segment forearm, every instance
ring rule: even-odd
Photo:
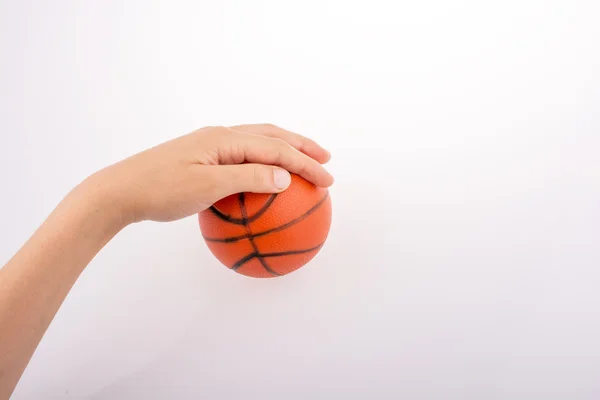
[[[71,192],[57,207],[22,248],[0,271],[0,400],[8,399],[42,337],[69,291],[85,267],[97,253],[124,225],[116,209],[97,182],[88,180]]]

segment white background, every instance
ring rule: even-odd
[[[333,221],[329,241],[312,263],[286,277],[264,281],[242,277],[221,266],[205,247],[194,217],[170,224],[144,223],[126,229],[96,257],[69,295],[39,347],[15,393],[14,399],[255,399],[598,399],[600,395],[600,36],[600,7],[596,1],[317,1],[41,1],[0,1],[0,265],[9,259],[59,201],[78,182],[97,169],[146,148],[206,125],[270,122],[310,136],[331,150]]]

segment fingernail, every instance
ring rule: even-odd
[[[281,169],[275,169],[274,172],[274,179],[275,187],[278,189],[285,189],[291,182],[291,177],[288,171]]]

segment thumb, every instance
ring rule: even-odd
[[[233,194],[242,192],[265,193],[277,193],[283,191],[290,185],[291,181],[290,173],[286,170],[278,167],[260,164],[254,164],[249,163],[245,164],[227,165],[215,166],[214,172],[219,183],[215,188],[218,198],[222,198]]]

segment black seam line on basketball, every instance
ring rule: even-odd
[[[244,264],[249,261],[256,257],[258,255],[255,253],[251,253],[246,256],[242,258],[232,265],[231,269],[234,270],[236,270]]]
[[[256,233],[250,236],[248,234],[231,237],[223,238],[218,238],[204,237],[205,240],[212,242],[229,243],[234,242],[245,239],[249,239],[259,237],[271,233],[283,230],[298,223],[307,217],[318,209],[325,201],[328,198],[329,194],[328,192],[323,198],[310,209],[304,213],[304,214],[289,222],[281,225],[277,227]]]
[[[314,247],[307,249],[278,252],[268,253],[262,253],[258,255],[263,258],[276,257],[291,255],[300,254],[311,252],[317,250],[325,244],[323,243],[320,244]]]
[[[244,193],[239,193],[238,200],[242,216],[244,222],[244,226],[248,234],[251,238],[249,240],[252,247],[256,256],[263,267],[266,271],[274,276],[279,276],[279,274],[272,270],[268,265],[264,259],[260,256],[258,248],[255,242],[252,237],[252,232],[250,228],[247,216],[247,212],[245,204],[245,197]]]
[[[210,211],[219,218],[227,222],[238,225],[245,225],[246,221],[247,223],[253,222],[262,216],[273,202],[278,194],[279,193],[274,193],[276,194],[271,194],[265,203],[254,215],[249,218],[234,218],[229,215],[225,214],[221,211],[214,205],[209,208]]]
[[[320,245],[307,249],[287,251],[282,252],[270,253],[251,253],[237,261],[230,269],[236,270],[244,264],[249,261],[255,258],[260,257],[266,258],[300,254],[307,253],[317,250],[322,247],[325,243],[321,243]]]

